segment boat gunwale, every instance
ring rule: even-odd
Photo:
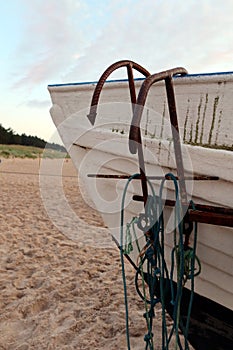
[[[190,83],[190,84],[197,83],[211,83],[209,82],[223,83],[229,81],[233,81],[233,70],[228,72],[203,73],[188,74],[183,76],[175,76],[173,77],[175,85],[177,84]],[[51,91],[60,90],[58,91],[67,90],[71,90],[75,88],[88,89],[93,89],[99,81],[91,81],[87,82],[78,82],[68,83],[48,84],[48,90]],[[128,83],[128,79],[114,79],[112,80],[107,80],[106,82],[108,87],[114,88],[119,87],[123,84]],[[134,78],[136,85],[140,85],[145,79],[143,78]],[[163,82],[159,82],[155,85],[163,85]]]

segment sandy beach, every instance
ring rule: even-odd
[[[74,237],[64,234],[54,223],[49,216],[41,197],[39,181],[39,160],[3,159],[0,165],[0,184],[1,188],[0,215],[0,349],[16,350],[39,349],[80,349],[84,350],[95,349],[126,349],[124,298],[119,251],[112,242],[99,214],[89,208],[80,194],[77,181],[77,175],[70,160],[65,162],[63,184],[65,196],[77,217],[81,219],[80,225],[73,227]],[[134,281],[134,270],[126,263],[130,315],[129,315],[131,346],[132,350],[145,349],[144,336],[146,332],[146,323],[143,317],[144,305],[135,292]],[[155,349],[161,349],[161,321],[160,306],[157,307],[154,328]],[[108,243],[105,247],[94,243],[97,234],[102,236],[103,240]],[[70,231],[64,215],[61,221]]]

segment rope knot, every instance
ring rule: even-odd
[[[161,269],[158,267],[157,266],[154,270],[154,277],[160,277],[161,275]]]
[[[151,332],[147,333],[144,337],[144,341],[148,343],[153,339],[153,334],[154,333]]]

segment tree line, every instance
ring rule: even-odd
[[[65,148],[62,146],[58,144],[54,143],[49,143],[42,139],[37,137],[38,136],[32,136],[30,135],[28,136],[24,133],[20,135],[15,133],[11,128],[5,129],[0,123],[0,144],[22,145],[28,146],[32,146],[41,148],[45,148],[45,146],[52,149],[60,151],[66,152]]]

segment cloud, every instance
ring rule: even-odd
[[[31,108],[42,109],[48,109],[50,107],[51,103],[49,100],[41,100],[31,99],[33,100],[28,100],[26,103],[27,106]]]
[[[130,59],[139,63],[153,73],[158,71],[176,66],[184,66],[191,72],[232,69],[233,39],[232,41],[233,25],[232,19],[233,5],[232,0],[206,0],[201,2],[180,0],[156,0],[94,1],[88,2],[84,0],[52,0],[48,1],[36,0],[32,1],[24,0],[26,27],[25,36],[18,49],[19,56],[22,60],[20,73],[15,82],[15,88],[55,82],[85,81],[96,80],[111,63],[121,59]],[[121,71],[114,77],[125,77],[125,73]]]
[[[141,64],[151,72],[155,72],[176,66],[185,66],[191,72],[211,71],[211,69],[227,70],[232,68],[232,62],[233,42],[232,38],[233,28],[232,16],[233,8],[233,2],[229,0],[224,1],[224,6],[221,1],[208,0],[200,2],[192,0],[186,1],[182,0],[172,1],[167,0],[163,1],[128,1],[125,6],[118,8],[114,5],[112,9],[112,19],[102,31],[100,36],[85,50],[85,54],[78,60],[76,65],[71,68],[69,73],[63,79],[72,81],[77,78],[84,80],[96,79],[96,74],[100,75],[106,67],[115,61],[126,58],[134,60]],[[231,51],[231,60],[226,59]],[[120,72],[118,77],[122,77],[124,73]]]
[[[58,72],[63,71],[69,66],[76,55],[81,53],[82,49],[85,45],[84,36],[81,30],[74,30],[75,25],[73,22],[73,11],[76,10],[79,14],[79,1],[63,0],[57,1],[53,0],[47,1],[38,1],[40,0],[30,1],[24,0],[25,9],[24,20],[27,24],[25,27],[24,35],[20,44],[17,49],[17,57],[19,57],[20,73],[17,77],[14,86],[19,87],[36,84],[47,81],[57,74]]]

